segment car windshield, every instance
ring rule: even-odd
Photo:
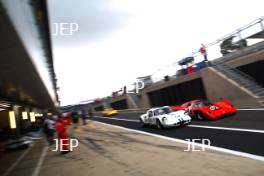
[[[182,104],[181,107],[184,107],[182,108],[187,107],[189,106],[189,104],[188,106],[189,102],[186,103]]]
[[[166,107],[165,107],[161,109],[163,110],[162,111],[166,114],[168,114],[172,112],[170,108]]]
[[[200,107],[206,106],[210,106],[213,105],[209,102],[205,101],[197,101],[199,102],[195,102],[195,106]]]
[[[161,109],[156,109],[154,112],[155,117],[156,116],[165,114],[165,112]]]

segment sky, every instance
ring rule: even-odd
[[[55,71],[57,75],[61,105],[75,104],[86,100],[108,96],[114,91],[118,90],[125,85],[131,84],[136,81],[137,77],[154,74],[159,76],[173,73],[175,68],[170,66],[185,57],[191,56],[193,52],[198,50],[202,43],[207,44],[241,27],[254,20],[263,16],[263,11],[264,1],[260,0],[246,0],[240,1],[223,0],[219,1],[213,0],[186,0],[182,1],[172,0],[48,0],[50,24],[52,33],[52,43]],[[57,28],[57,24],[66,23],[65,28],[69,23],[74,23],[78,25],[78,30],[70,35],[55,35]],[[211,58],[208,52],[209,59],[213,58],[211,53]],[[65,29],[64,34],[68,31]],[[162,70],[166,72],[158,71]]]

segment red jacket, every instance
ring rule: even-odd
[[[60,139],[64,139],[68,138],[68,136],[65,122],[63,121],[65,120],[60,119],[58,120],[57,121],[55,127],[58,134],[58,136]]]

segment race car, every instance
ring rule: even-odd
[[[139,119],[141,126],[150,125],[154,125],[158,127],[159,129],[168,127],[172,127],[177,126],[189,124],[191,122],[191,118],[184,110],[180,110],[175,112],[171,111],[170,107],[168,106],[162,106],[164,107],[153,108],[147,111],[146,114],[141,115]]]
[[[102,113],[103,116],[107,116],[107,117],[111,116],[118,115],[118,111],[112,108],[109,108],[105,109]]]
[[[188,111],[189,115],[193,118],[201,120],[205,119],[209,120],[218,119],[226,115],[236,114],[237,110],[232,104],[230,101],[226,100],[221,101],[213,103],[208,102],[201,99],[196,99],[187,102],[179,106],[171,106],[171,108],[173,111],[184,110]]]

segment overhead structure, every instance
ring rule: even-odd
[[[2,0],[0,3],[0,56],[0,100],[11,103],[48,109],[55,109],[55,107],[59,105],[59,100],[57,92],[56,76],[54,71],[50,35],[47,11],[47,5],[45,0],[40,0],[36,1],[32,0],[27,1],[15,0]]]

